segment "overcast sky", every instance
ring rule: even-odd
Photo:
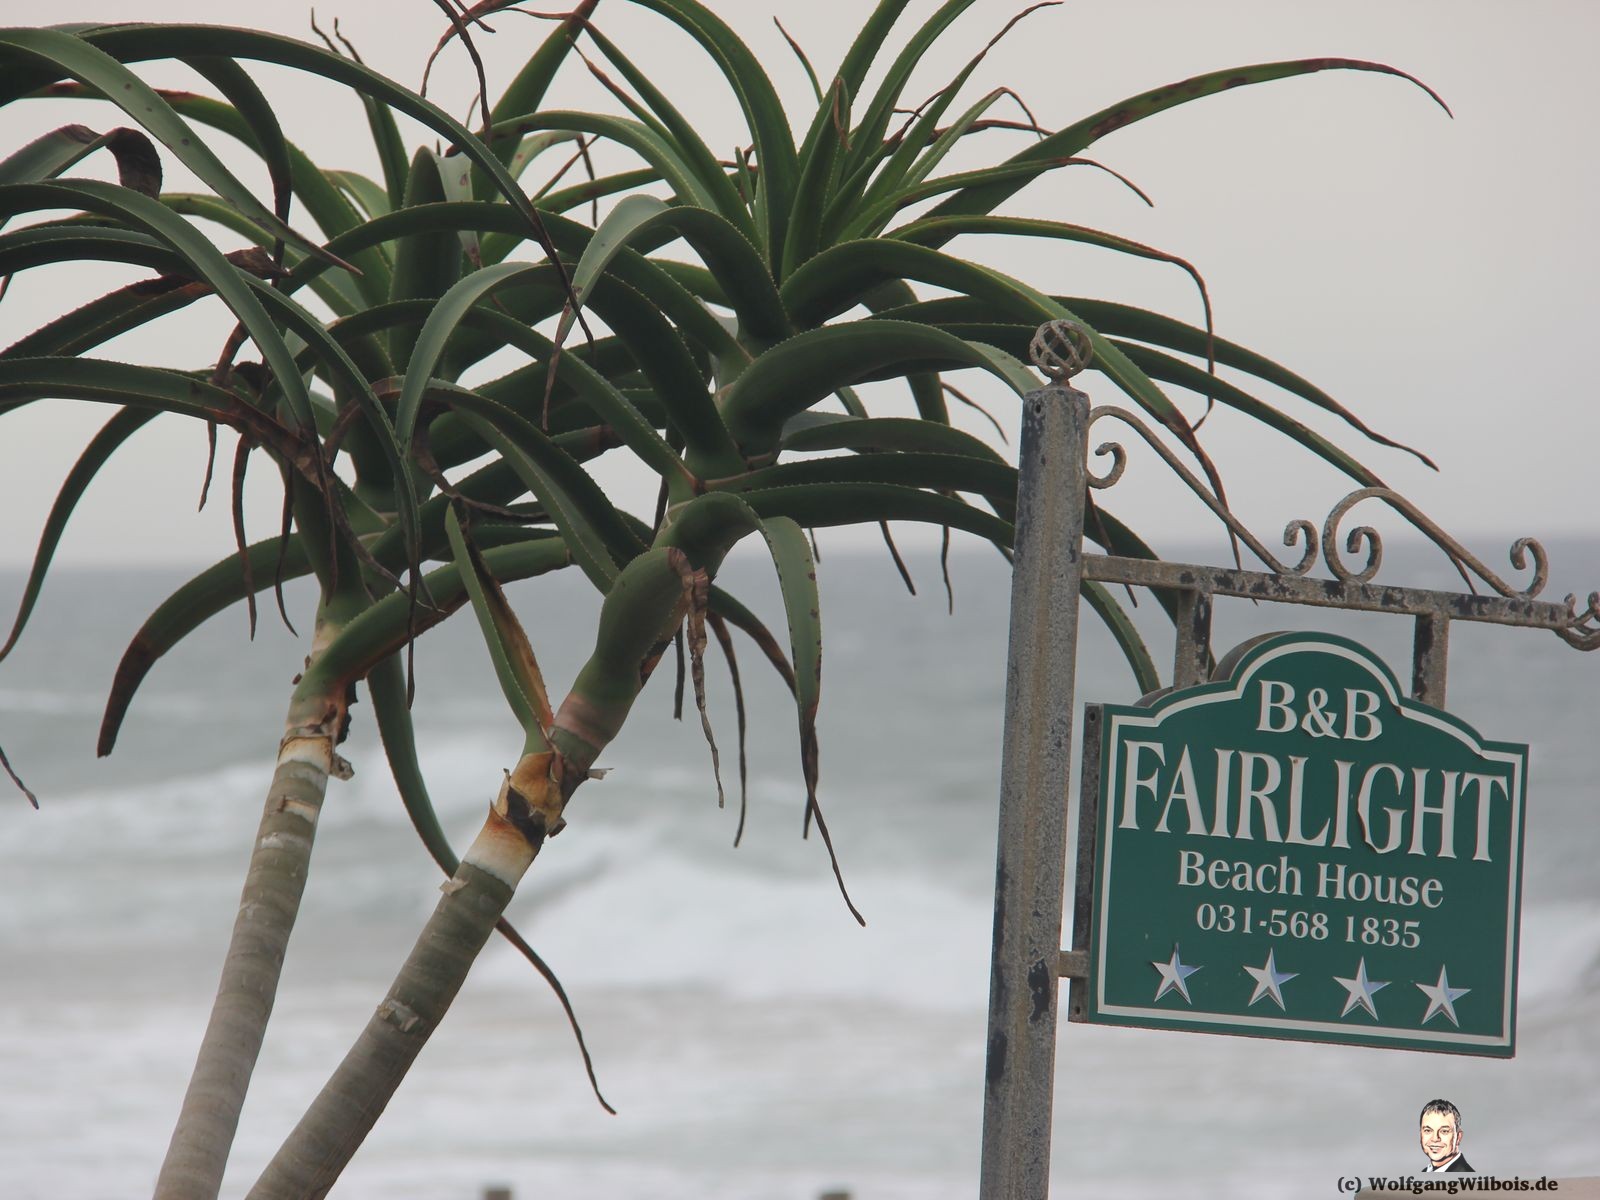
[[[1380,430],[1432,454],[1438,475],[1280,396],[1285,407],[1349,447],[1497,566],[1512,535],[1593,531],[1596,417],[1591,330],[1600,244],[1593,217],[1600,204],[1590,129],[1600,106],[1591,58],[1600,33],[1600,8],[1584,3],[1367,2],[1317,5],[1231,1],[1066,5],[1035,14],[993,53],[972,84],[972,96],[1004,83],[1017,88],[1041,122],[1056,128],[1124,96],[1205,71],[1265,60],[1334,55],[1379,60],[1415,73],[1454,108],[1452,121],[1421,90],[1390,76],[1341,72],[1235,90],[1111,135],[1090,152],[1151,194],[1153,210],[1104,174],[1072,169],[1020,193],[1006,210],[1102,227],[1190,258],[1207,276],[1220,330],[1314,379]],[[195,517],[204,434],[171,417],[140,433],[90,492],[60,555],[75,563],[213,560],[231,547],[225,503]],[[56,401],[6,416],[0,427],[0,564],[27,562],[54,488],[107,411]],[[1350,485],[1308,456],[1221,410],[1202,431],[1241,512],[1269,539],[1293,516],[1319,520]],[[1173,268],[1067,245],[1031,249],[1023,260],[969,241],[951,249],[990,260],[1045,290],[1143,303],[1197,321],[1195,289]],[[600,26],[634,52],[720,151],[749,140],[713,68],[659,20],[624,0],[603,0]],[[770,19],[776,13],[824,72],[836,63],[866,5],[828,1],[717,5],[763,59],[803,125],[810,89]],[[260,73],[289,136],[324,165],[376,172],[359,106],[350,98],[267,69]],[[335,16],[371,65],[414,86],[441,22],[428,0],[329,0],[317,13],[329,29]],[[138,5],[61,0],[47,11],[58,22],[120,17],[254,24],[309,37],[307,11],[299,5],[146,0]],[[135,270],[54,270],[21,275],[0,307],[0,343],[135,276]],[[1155,463],[1138,459],[1117,490],[1117,510],[1159,544],[1203,533],[1210,518],[1174,493]],[[216,310],[186,316],[161,337],[112,346],[115,354],[191,368],[214,358],[228,323]],[[920,101],[1017,10],[1014,1],[977,2],[908,91]],[[85,103],[28,101],[0,113],[0,145],[10,146],[72,120],[105,128],[122,122]],[[508,14],[481,40],[496,95],[549,25]],[[463,115],[473,88],[466,57],[454,48],[436,70],[432,98]],[[259,463],[251,496],[252,537],[271,533],[278,509],[272,472]],[[613,107],[576,68],[551,98],[557,107]],[[1586,590],[1600,582],[1600,564],[1559,564],[1557,585]],[[0,0],[0,13],[17,21],[37,18],[39,6]],[[161,66],[145,76],[162,83],[191,83],[183,68]],[[1015,427],[1016,402],[989,391],[1004,425]],[[229,151],[247,181],[263,183],[263,171]],[[1118,398],[1105,380],[1087,376],[1096,400]],[[996,133],[987,146],[997,158],[1012,150]],[[920,0],[905,24],[935,7]]]

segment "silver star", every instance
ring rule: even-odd
[[[1280,1010],[1284,1010],[1285,1006],[1280,985],[1294,978],[1298,977],[1298,973],[1282,973],[1277,970],[1275,964],[1275,952],[1269,948],[1269,956],[1264,966],[1258,967],[1246,966],[1242,969],[1256,981],[1256,987],[1249,1002],[1251,1006],[1264,997],[1269,997],[1278,1004]]]
[[[1186,1002],[1192,1003],[1186,984],[1187,978],[1201,968],[1197,966],[1186,966],[1181,961],[1178,947],[1175,943],[1171,958],[1168,962],[1151,962],[1161,976],[1161,981],[1154,999],[1159,1001],[1168,991],[1176,990]]]
[[[1425,1024],[1434,1016],[1442,1012],[1449,1020],[1452,1025],[1459,1026],[1454,1007],[1454,1001],[1472,990],[1467,988],[1453,988],[1449,985],[1445,966],[1441,965],[1440,975],[1437,984],[1432,986],[1419,983],[1415,984],[1429,998],[1429,1004],[1421,1023]]]
[[[1378,1019],[1373,999],[1375,993],[1388,985],[1389,981],[1375,982],[1366,977],[1364,957],[1358,963],[1358,970],[1354,979],[1335,977],[1335,981],[1347,990],[1348,996],[1340,1017],[1346,1015],[1358,1005],[1366,1010],[1374,1019]]]

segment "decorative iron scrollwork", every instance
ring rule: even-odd
[[[1204,481],[1188,468],[1138,414],[1113,405],[1094,408],[1089,416],[1089,427],[1103,420],[1116,420],[1132,428],[1242,544],[1276,575],[1306,576],[1320,555],[1334,578],[1346,584],[1367,584],[1381,571],[1384,546],[1379,531],[1368,523],[1344,531],[1341,526],[1348,513],[1367,500],[1380,500],[1441,549],[1473,592],[1480,582],[1502,597],[1532,601],[1543,592],[1549,577],[1548,553],[1534,538],[1519,538],[1510,548],[1509,559],[1514,572],[1532,571],[1532,577],[1523,588],[1504,579],[1443,530],[1405,497],[1388,488],[1368,487],[1350,493],[1333,506],[1319,531],[1311,521],[1292,519],[1284,529],[1283,546],[1301,549],[1301,558],[1292,564],[1278,559],[1250,532]],[[1583,650],[1600,649],[1600,592],[1589,594],[1586,607],[1580,613],[1576,596],[1566,596],[1567,623],[1555,631],[1566,643]],[[1109,465],[1100,475],[1087,468],[1087,482],[1092,489],[1106,489],[1116,484],[1124,475],[1129,457],[1123,444],[1108,440],[1095,447],[1094,456],[1111,458]],[[1358,566],[1346,561],[1345,555],[1365,557]]]
[[[1318,537],[1314,524],[1302,519],[1293,520],[1285,527],[1283,545],[1291,549],[1303,542],[1302,555],[1299,561],[1291,565],[1277,558],[1233,514],[1199,477],[1183,464],[1139,416],[1128,410],[1113,406],[1094,408],[1089,417],[1089,427],[1104,419],[1115,419],[1133,428],[1201,500],[1256,557],[1278,575],[1300,576],[1306,574],[1315,562],[1318,554]],[[1110,488],[1121,478],[1126,468],[1128,452],[1119,442],[1104,442],[1094,449],[1095,456],[1111,456],[1111,465],[1102,476],[1087,471],[1089,486],[1098,489]]]

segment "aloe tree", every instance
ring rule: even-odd
[[[1096,371],[1152,417],[1224,492],[1194,428],[1165,389],[1177,387],[1246,412],[1369,487],[1380,482],[1364,464],[1292,415],[1300,403],[1338,414],[1359,434],[1392,446],[1305,379],[1200,324],[1024,281],[947,251],[957,236],[1063,239],[1194,270],[1184,260],[1104,231],[998,211],[1034,178],[1072,166],[1113,130],[1223,90],[1332,68],[1399,73],[1375,63],[1325,58],[1233,68],[1150,91],[1056,129],[997,116],[1005,89],[971,98],[965,85],[987,48],[913,109],[905,102],[917,65],[972,0],[950,0],[890,49],[906,0],[880,0],[828,82],[813,74],[816,108],[794,123],[750,48],[697,0],[614,0],[607,21],[646,8],[687,33],[728,85],[748,128],[748,145],[719,158],[658,86],[655,64],[633,62],[596,23],[598,0],[586,0],[557,25],[472,129],[338,48],[237,29],[127,25],[0,31],[0,104],[40,97],[110,100],[137,128],[54,128],[0,162],[0,221],[65,210],[0,233],[0,275],[81,259],[137,264],[157,273],[43,325],[0,354],[0,414],[41,399],[92,399],[113,411],[69,475],[50,513],[5,654],[22,631],[71,511],[93,476],[140,425],[165,412],[238,432],[230,483],[239,551],[179,587],[139,628],[117,670],[98,745],[107,754],[142,680],[164,654],[210,616],[272,590],[303,574],[318,582],[307,665],[296,683],[212,1016],[157,1190],[162,1197],[215,1196],[267,1020],[357,684],[364,684],[401,800],[448,880],[437,908],[373,1017],[260,1179],[252,1196],[321,1196],[364,1138],[497,927],[544,970],[501,913],[675,640],[723,788],[704,692],[704,651],[714,636],[738,685],[732,630],[748,636],[793,692],[806,807],[845,890],[817,797],[822,633],[810,529],[914,520],[1010,546],[1017,472],[999,451],[951,422],[949,371],[976,368],[1021,394],[1036,386],[1024,349],[1039,323],[1074,319],[1089,333]],[[490,804],[481,833],[458,859],[433,816],[409,717],[411,641],[461,608],[471,608],[523,739],[513,770],[482,782]],[[250,72],[266,62],[337,82],[360,98],[381,178],[314,163],[291,142]],[[599,595],[594,650],[562,699],[551,695],[537,664],[538,623],[524,630],[501,585],[568,567],[581,571]],[[111,362],[94,353],[108,340],[196,303],[223,304],[239,324],[215,359],[185,367]],[[715,581],[732,546],[752,536],[766,545],[781,584],[785,639]],[[239,506],[246,466],[258,450],[283,477],[283,526],[276,536],[248,543]],[[654,513],[625,512],[594,479],[589,462],[624,453],[659,484]],[[586,67],[606,83],[619,112],[572,112],[546,104],[558,72]],[[1147,689],[1159,680],[1119,599],[1091,582],[1084,590]],[[254,197],[209,147],[218,137],[239,141],[267,165],[271,200]],[[1022,140],[1015,154],[977,169],[947,170],[949,156],[976,134],[998,129]],[[183,60],[217,95],[152,90],[133,68],[160,59]],[[630,169],[571,183],[566,168],[597,141],[629,154]],[[1149,556],[1142,539],[1102,506],[1087,532],[1115,553]],[[900,380],[918,416],[874,416],[857,384]],[[160,191],[162,157],[179,160],[210,190],[195,195]],[[116,156],[119,184],[65,176],[101,147]],[[445,37],[470,41],[491,3],[452,13]],[[396,113],[422,123],[441,147],[405,150]],[[1214,373],[1217,362],[1276,390],[1281,407]],[[527,361],[498,375],[488,360],[510,347]]]

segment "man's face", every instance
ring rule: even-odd
[[[1461,1133],[1456,1124],[1456,1118],[1452,1115],[1429,1111],[1421,1117],[1420,1138],[1421,1148],[1432,1164],[1437,1167],[1452,1158],[1458,1151],[1461,1139]]]

